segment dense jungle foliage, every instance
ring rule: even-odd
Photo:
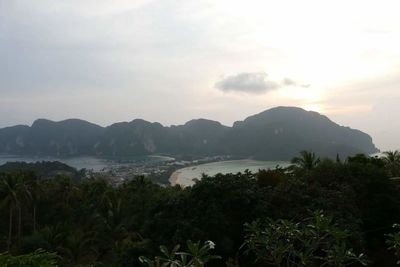
[[[0,174],[0,252],[0,266],[229,266],[395,266],[400,255],[400,192],[400,152],[387,152],[383,158],[358,155],[342,160],[319,159],[314,153],[302,151],[298,157],[293,159],[291,167],[261,170],[257,173],[218,174],[213,177],[205,176],[192,187],[163,187],[153,183],[144,177],[137,177],[117,187],[111,185],[104,179],[75,179],[65,176],[45,179],[33,171],[8,171]]]

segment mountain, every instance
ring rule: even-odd
[[[75,119],[71,119],[58,122],[42,119],[38,119],[33,123],[31,127],[25,126],[17,126],[0,129],[0,153],[4,153],[22,155],[47,155],[56,156],[77,155],[92,154],[93,140],[99,139],[104,130],[102,127],[82,120]]]
[[[291,158],[297,153],[302,150],[312,150],[317,154],[323,156],[333,157],[337,154],[345,156],[358,153],[374,153],[378,151],[372,141],[371,137],[363,132],[346,127],[341,126],[333,122],[328,118],[316,112],[306,111],[300,108],[292,107],[277,107],[249,117],[242,121],[235,122],[226,139],[227,145],[230,149],[229,153],[235,155],[246,157],[252,156],[257,158],[270,159],[286,159]]]
[[[35,121],[31,127],[22,125],[0,129],[0,153],[23,155],[75,156],[82,155],[87,155],[111,157],[124,157],[157,154],[166,154],[176,156],[198,156],[231,155],[235,157],[282,160],[290,159],[301,150],[311,150],[322,156],[334,157],[338,154],[345,156],[358,153],[374,153],[378,151],[370,136],[360,131],[338,125],[325,116],[298,108],[292,107],[277,107],[249,117],[242,121],[236,121],[232,127],[227,127],[216,121],[201,119],[192,120],[182,125],[165,127],[158,123],[153,123],[139,119],[128,122],[115,123],[107,127],[103,127],[81,120],[73,119],[57,122],[41,119]]]
[[[196,155],[196,154],[205,155],[218,155],[225,154],[226,152],[223,141],[230,128],[216,121],[201,119],[195,119],[197,120],[192,120],[181,126],[173,126],[168,129],[169,134],[174,142],[174,146],[170,148],[175,153],[180,153],[180,151],[186,151],[186,153]]]
[[[116,123],[105,128],[102,136],[98,138],[93,148],[94,155],[100,156],[125,157],[128,156],[138,156],[156,153],[162,148],[165,141],[166,131],[162,125],[158,123],[151,123],[140,119],[136,119],[130,122],[126,122]]]

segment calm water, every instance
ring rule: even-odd
[[[59,161],[73,167],[77,169],[90,169],[94,171],[100,171],[104,169],[126,165],[140,165],[147,164],[145,165],[157,164],[164,161],[169,161],[174,159],[172,158],[161,156],[154,156],[140,157],[120,159],[107,159],[92,157],[80,157],[66,158],[44,157],[26,157],[6,155],[0,155],[0,166],[8,162],[17,162],[15,161],[24,162],[53,161]]]
[[[193,179],[200,179],[203,173],[211,176],[220,173],[226,174],[227,173],[233,173],[242,172],[247,169],[253,172],[255,172],[261,169],[274,169],[278,165],[282,167],[285,167],[289,165],[289,162],[283,161],[267,161],[245,160],[233,160],[231,161],[225,161],[203,164],[195,166],[188,167],[180,169],[173,173],[170,180],[176,179],[176,183],[185,186],[189,186],[194,184]]]

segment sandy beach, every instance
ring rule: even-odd
[[[177,180],[180,173],[181,173],[178,169],[178,171],[175,171],[170,177],[169,181],[171,185],[171,186],[175,186],[177,184]]]
[[[279,161],[264,161],[250,160],[247,159],[243,160],[235,160],[221,161],[202,164],[194,166],[190,166],[179,169],[172,173],[169,180],[171,185],[174,186],[178,184],[184,187],[187,186],[192,186],[197,180],[201,180],[203,174],[213,176],[219,173],[225,174],[230,173],[234,173],[243,172],[247,169],[252,172],[256,172],[260,169],[274,169],[278,166],[285,167],[289,165],[289,162]]]

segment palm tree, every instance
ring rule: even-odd
[[[144,189],[148,184],[149,186],[149,181],[145,176],[141,175],[139,176],[135,176],[133,180],[133,181],[136,185],[138,189]]]
[[[68,229],[69,225],[66,223],[59,223],[54,226],[46,226],[40,229],[38,232],[44,241],[45,247],[42,248],[46,248],[45,249],[54,251],[58,249],[60,246],[63,240],[65,240],[65,239],[68,234]]]
[[[66,236],[62,245],[58,247],[58,251],[69,259],[74,266],[79,262],[85,258],[88,258],[93,255],[97,254],[97,252],[92,245],[94,241],[93,237],[93,232],[85,232],[81,229],[70,230]]]
[[[388,171],[388,174],[393,177],[400,176],[400,151],[396,150],[394,151],[389,151],[383,152],[384,155],[383,160]]]
[[[36,232],[37,228],[37,220],[36,216],[37,212],[37,207],[39,199],[43,192],[41,187],[39,183],[39,179],[35,176],[33,176],[27,181],[26,186],[26,194],[28,199],[31,204],[32,208],[32,216],[33,228],[33,232]]]
[[[21,238],[22,232],[22,211],[23,205],[29,202],[29,191],[25,183],[25,177],[23,176],[21,177],[17,177],[17,192],[16,190],[17,195],[18,203],[17,201],[18,219],[18,242]]]
[[[303,171],[309,171],[316,167],[320,161],[321,160],[317,157],[316,156],[314,152],[304,150],[300,152],[300,156],[299,157],[295,157],[291,160],[291,164],[292,162],[294,168]]]
[[[102,201],[105,213],[104,216],[104,221],[107,227],[108,228],[113,232],[120,232],[120,230],[126,229],[122,221],[123,217],[122,212],[122,201],[121,197],[116,194],[115,191],[109,191],[104,193]]]
[[[6,177],[2,177],[1,182],[1,193],[3,196],[3,200],[2,204],[8,207],[9,211],[9,229],[7,245],[7,250],[10,250],[11,245],[12,241],[13,223],[13,212],[16,207],[20,205],[19,203],[18,188],[18,181],[17,177],[9,175],[4,176]]]

